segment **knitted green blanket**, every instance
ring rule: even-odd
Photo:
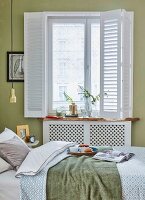
[[[48,171],[47,186],[47,200],[122,200],[121,186],[120,177],[116,165],[116,163],[110,162],[98,161],[89,157],[85,156],[79,157],[70,157],[62,161]]]

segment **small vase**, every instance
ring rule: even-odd
[[[99,117],[99,102],[94,102],[96,103],[92,104],[92,111],[91,116],[95,118]]]
[[[86,99],[85,97],[85,105],[86,117],[91,117],[92,109],[92,105],[91,100],[88,96]]]

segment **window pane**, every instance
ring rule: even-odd
[[[100,95],[100,24],[98,23],[92,23],[91,26],[91,91],[94,96],[98,95],[99,93]],[[97,102],[97,110],[99,110],[99,102]]]
[[[84,31],[85,29],[84,24],[78,23],[54,23],[52,26],[52,36],[53,34],[52,41],[52,58],[53,80],[53,110],[61,106],[68,108],[68,104],[63,96],[64,91],[70,96],[71,96],[78,106],[79,106],[84,102],[80,101],[82,100],[78,94],[78,85],[84,85]]]

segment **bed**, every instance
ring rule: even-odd
[[[129,160],[129,161],[117,164],[117,168],[120,176],[121,181],[122,193],[122,199],[125,200],[144,200],[145,198],[145,148],[141,147],[113,147],[117,150],[124,151],[132,152],[136,155]],[[15,177],[16,173],[17,172],[13,170],[9,170],[0,174],[0,200],[7,200],[16,199],[14,200],[20,199],[20,192],[21,194],[20,185],[20,179]],[[17,173],[23,164],[24,163],[23,161],[18,170]],[[33,161],[31,158],[31,163],[33,166]],[[37,149],[33,152],[37,153]],[[28,156],[27,155],[25,159],[26,161]],[[38,155],[36,158],[39,160]]]

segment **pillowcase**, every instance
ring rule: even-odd
[[[0,143],[7,140],[11,139],[15,136],[26,146],[27,146],[25,142],[14,132],[11,130],[7,128],[5,128],[5,129],[0,135]]]
[[[5,128],[5,129],[0,135],[0,143],[6,140],[12,139],[16,134],[12,131],[9,129]]]
[[[12,169],[12,166],[11,165],[1,158],[0,159],[0,174],[3,172],[7,171]]]
[[[27,155],[30,151],[30,150],[23,140],[17,136],[14,132],[9,129],[6,128],[3,133],[0,134],[0,157],[1,157],[6,161],[13,167],[17,169],[21,164]]]

